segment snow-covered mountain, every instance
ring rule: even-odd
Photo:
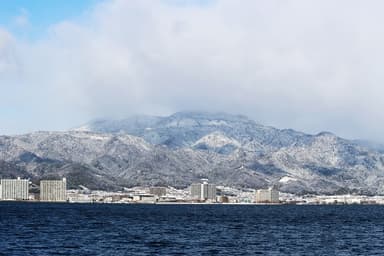
[[[311,136],[289,129],[285,130],[281,130],[261,125],[244,116],[221,113],[183,112],[179,112],[167,117],[158,117],[136,116],[131,118],[120,120],[96,120],[74,130],[83,130],[97,132],[120,134],[124,133],[136,136],[141,137],[153,145],[165,145],[171,148],[175,148],[190,147],[200,139],[207,135],[219,132],[223,135],[238,141],[244,148],[250,151],[262,151],[291,145],[295,143],[304,143]]]
[[[384,194],[384,155],[378,151],[324,132],[316,135],[310,135],[288,129],[282,130],[261,125],[243,116],[220,113],[181,112],[167,117],[137,116],[122,120],[96,120],[71,131],[65,132],[39,132],[17,136],[0,136],[0,176],[25,176],[35,179],[48,176],[67,176],[71,186],[85,185],[91,188],[112,189],[135,185],[168,185],[184,187],[201,178],[208,178],[215,183],[232,186],[258,188],[276,184],[283,191],[298,193],[339,193],[351,192]]]
[[[237,149],[242,147],[241,143],[236,140],[232,138],[230,138],[220,132],[214,132],[207,135],[206,135],[198,140],[191,146],[196,149],[208,150],[212,150],[218,153],[224,154],[228,154],[232,152]]]

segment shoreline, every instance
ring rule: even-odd
[[[233,206],[358,206],[356,205],[365,206],[384,206],[384,204],[380,203],[295,203],[236,203],[202,203],[180,202],[153,202],[155,203],[147,202],[53,202],[45,201],[23,200],[0,200],[0,204],[5,203],[20,203],[43,204],[84,204],[107,205],[200,205]]]

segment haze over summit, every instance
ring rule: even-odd
[[[86,1],[80,7],[78,1],[62,2],[66,7],[56,13],[54,18],[33,7],[47,1],[22,1],[2,3],[0,25],[0,86],[2,98],[0,102],[0,134],[18,134],[36,130],[67,130],[90,120],[101,117],[120,119],[139,113],[165,116],[185,109],[212,112],[225,112],[245,115],[262,124],[283,128],[291,128],[313,134],[326,130],[343,137],[367,139],[383,142],[384,117],[382,96],[383,92],[383,36],[380,32],[384,19],[380,12],[384,4],[380,1],[360,2],[356,1],[320,2],[298,1],[287,2],[277,1],[216,1]]]

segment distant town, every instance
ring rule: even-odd
[[[67,182],[66,178],[54,180],[41,180],[39,185],[32,184],[31,180],[18,178],[16,179],[0,179],[0,201],[53,202],[82,203],[111,203],[132,204],[136,203],[153,204],[296,204],[300,205],[337,204],[384,204],[384,196],[344,195],[307,195],[301,196],[279,192],[277,188],[272,187],[264,189],[240,189],[222,186],[210,183],[207,179],[203,179],[193,184],[189,187],[185,189],[178,189],[171,187],[163,187],[159,186],[149,187],[138,187],[126,188],[122,191],[114,192],[95,190],[91,190],[83,186],[78,189],[67,189]]]

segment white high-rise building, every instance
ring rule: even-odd
[[[18,179],[1,179],[0,182],[1,183],[0,190],[0,198],[3,200],[28,200],[29,198],[29,180],[25,179],[20,179],[20,177],[16,178]]]
[[[272,188],[266,189],[260,189],[256,191],[256,203],[279,203],[279,191],[271,187]]]
[[[204,201],[210,200],[208,201],[216,201],[216,185],[214,184],[209,184],[207,179],[202,179],[202,183],[198,183],[192,184],[190,188],[191,190],[191,195],[192,199]]]
[[[66,184],[66,178],[61,179],[63,180],[44,180],[40,181],[40,201],[55,202],[63,202],[67,201]]]

